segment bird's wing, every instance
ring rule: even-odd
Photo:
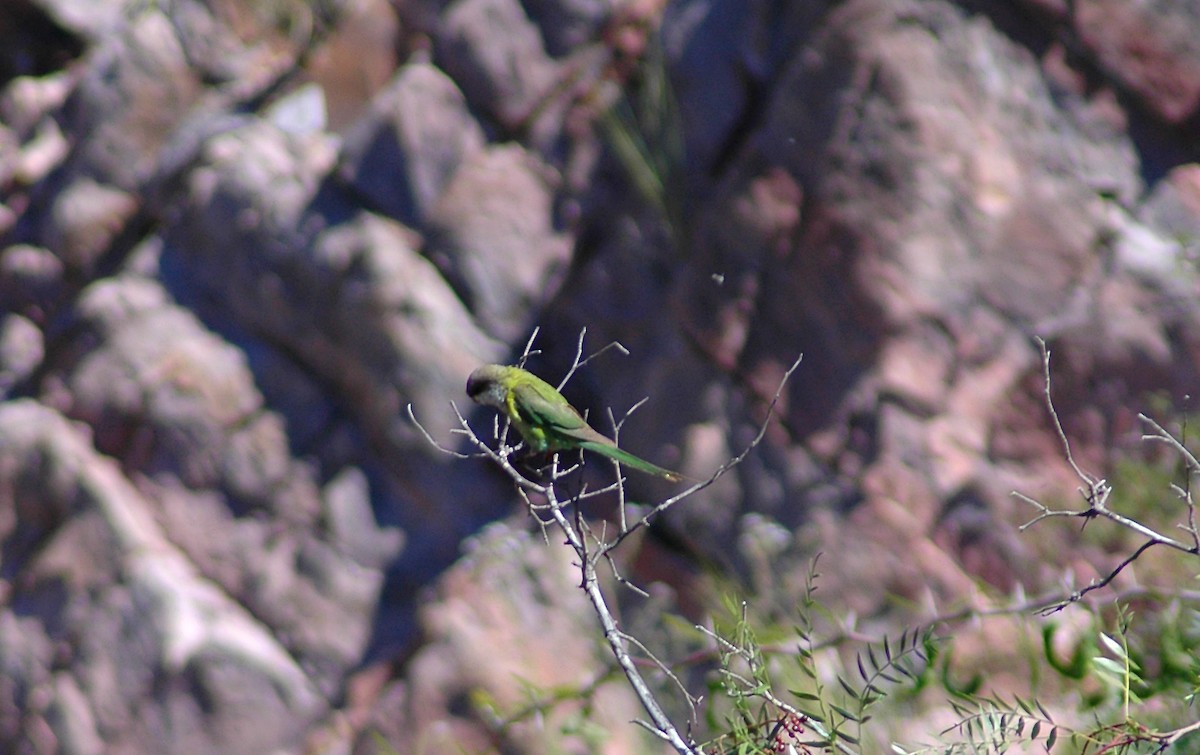
[[[578,441],[584,440],[611,444],[611,441],[589,426],[580,414],[558,391],[548,384],[540,381],[536,382],[523,383],[513,388],[515,403],[527,422],[536,427],[541,427],[553,434]]]
[[[651,463],[617,447],[614,441],[590,427],[579,413],[554,387],[537,378],[531,381],[522,382],[510,389],[515,407],[522,421],[530,427],[532,432],[546,450],[558,450],[580,447],[602,454],[632,468],[676,482],[683,478],[679,474]]]

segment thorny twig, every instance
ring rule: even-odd
[[[556,525],[578,557],[582,587],[598,619],[611,652],[650,719],[636,722],[681,753],[703,755],[690,737],[685,738],[668,717],[641,673],[629,647],[634,645],[683,690],[682,682],[637,639],[621,631],[600,585],[596,567],[602,559],[609,564],[618,582],[641,594],[646,594],[616,572],[612,551],[630,535],[675,504],[706,488],[739,464],[761,443],[786,383],[800,364],[802,355],[784,373],[758,432],[742,452],[722,465],[707,478],[655,505],[629,525],[626,519],[627,504],[624,495],[624,481],[619,467],[616,481],[602,488],[589,490],[583,485],[578,493],[564,500],[559,498],[558,483],[580,465],[582,461],[564,470],[558,466],[558,454],[552,455],[545,482],[530,480],[513,465],[511,459],[520,447],[507,442],[509,423],[494,420],[492,434],[498,446],[494,449],[473,430],[455,403],[450,403],[459,425],[451,433],[464,437],[476,452],[464,453],[447,448],[436,441],[416,418],[411,405],[407,408],[409,417],[432,446],[456,458],[486,458],[497,464],[513,481],[519,494],[544,531],[549,524]],[[604,532],[598,537],[579,513],[578,502],[590,497],[616,491],[621,512],[617,533],[610,537]],[[584,330],[580,336],[574,361],[559,388],[590,360],[611,349],[627,355],[629,351],[615,341],[587,357],[583,357]],[[643,400],[630,409],[619,421],[609,413],[616,435],[632,412],[642,405]],[[519,363],[523,364],[536,351],[532,349],[537,330],[528,341]],[[695,720],[695,700],[685,691],[685,696]],[[800,715],[781,701],[775,701],[783,711]],[[566,512],[572,506],[576,515],[568,519]]]
[[[1108,505],[1113,489],[1106,480],[1084,471],[1076,462],[1070,444],[1052,400],[1050,382],[1050,352],[1044,340],[1037,338],[1042,356],[1045,401],[1067,459],[1074,472],[1085,485],[1078,490],[1088,505],[1081,509],[1053,509],[1025,494],[1013,490],[1012,495],[1037,509],[1039,513],[1020,527],[1022,531],[1045,519],[1053,517],[1070,517],[1088,520],[1099,517],[1105,518],[1137,533],[1147,539],[1138,549],[1114,568],[1105,576],[1045,607],[1043,613],[1054,613],[1081,599],[1087,594],[1110,584],[1119,573],[1152,547],[1161,545],[1194,555],[1200,555],[1200,536],[1197,532],[1195,506],[1189,491],[1176,487],[1176,491],[1185,501],[1189,525],[1181,528],[1191,535],[1191,545],[1170,537],[1110,509]],[[1166,443],[1179,452],[1185,461],[1189,476],[1200,473],[1200,461],[1179,441],[1148,416],[1139,414],[1139,418],[1154,430],[1142,439]]]

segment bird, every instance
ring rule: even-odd
[[[583,417],[556,388],[523,368],[496,364],[486,364],[473,371],[467,380],[466,393],[476,403],[498,409],[509,419],[533,452],[544,453],[578,448],[598,453],[636,470],[674,482],[682,481],[682,475],[640,458],[618,447],[616,442],[589,426]]]

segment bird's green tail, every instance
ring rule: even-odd
[[[579,444],[582,448],[601,454],[629,467],[645,473],[661,477],[671,482],[678,482],[682,480],[682,475],[673,471],[655,465],[613,445],[603,444],[590,441],[584,441]]]

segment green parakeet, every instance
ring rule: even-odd
[[[580,448],[598,453],[634,469],[675,482],[682,480],[681,475],[648,462],[619,448],[615,442],[589,426],[580,414],[557,389],[526,370],[516,367],[492,364],[479,367],[469,377],[466,389],[468,396],[479,404],[495,407],[505,414],[534,452],[541,453]]]

